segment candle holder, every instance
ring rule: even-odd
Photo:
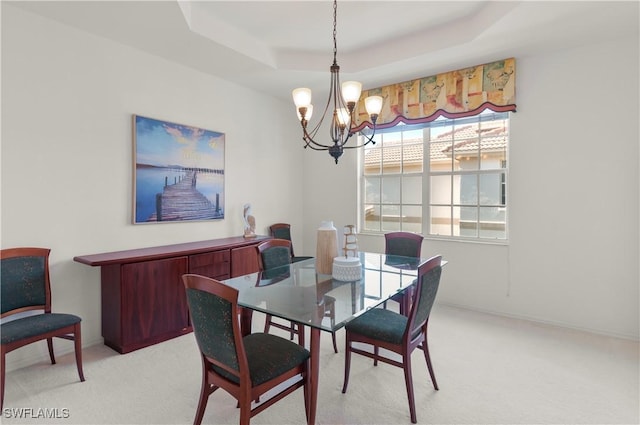
[[[355,229],[355,225],[346,225],[344,228],[344,242],[343,253],[345,258],[349,256],[349,252],[355,257],[357,254],[358,249],[357,242],[357,238]]]
[[[355,225],[346,225],[343,230],[344,236],[343,256],[334,258],[333,263],[333,271],[332,275],[333,279],[341,281],[359,281],[362,277],[362,265],[359,256],[357,255],[358,249]],[[350,258],[349,254],[353,255]]]

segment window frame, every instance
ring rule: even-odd
[[[399,229],[384,230],[384,222],[382,218],[382,208],[384,204],[380,198],[376,205],[381,211],[377,230],[366,227],[367,201],[366,183],[368,178],[377,178],[380,183],[380,197],[383,192],[382,186],[385,177],[400,177],[399,209],[403,207],[402,176],[421,176],[422,184],[421,212],[421,234],[428,239],[507,245],[509,241],[509,155],[511,139],[511,114],[507,112],[495,112],[487,109],[483,113],[469,117],[448,119],[443,117],[428,123],[416,125],[408,125],[400,124],[378,132],[376,138],[383,134],[423,128],[422,149],[423,164],[421,173],[404,173],[402,167],[398,173],[384,173],[383,151],[381,151],[380,173],[376,174],[365,174],[365,156],[367,148],[362,149],[358,157],[358,209],[359,232],[366,234],[381,234],[396,230],[413,231],[403,228],[403,221],[399,220]],[[461,126],[468,123],[480,125],[484,122],[506,120],[505,144],[503,156],[499,161],[500,166],[483,170],[480,164],[474,169],[467,170],[455,169],[435,172],[431,170],[430,139],[433,128]],[[443,176],[476,176],[476,190],[477,195],[481,192],[481,179],[483,175],[496,175],[498,181],[497,194],[499,203],[483,206],[479,196],[476,196],[475,205],[463,204],[459,198],[457,203],[453,203],[455,196],[451,195],[451,203],[441,205],[452,209],[472,206],[476,211],[476,235],[454,235],[455,223],[451,221],[451,234],[436,234],[431,232],[432,207],[439,205],[431,200],[431,178],[438,175]],[[484,237],[479,224],[482,220],[481,208],[495,208],[499,213],[503,213],[504,237]],[[482,154],[481,136],[478,136],[478,153]],[[451,192],[455,191],[452,184]],[[411,207],[416,206],[412,202]],[[454,139],[452,145],[456,143]]]

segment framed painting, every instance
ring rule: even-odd
[[[225,133],[145,117],[133,114],[134,161],[133,214],[133,224],[209,220],[224,219]]]

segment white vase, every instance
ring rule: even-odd
[[[331,275],[332,273],[333,259],[338,256],[337,230],[334,226],[332,221],[322,221],[317,233],[316,269],[318,273]]]

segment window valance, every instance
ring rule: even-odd
[[[412,124],[430,122],[441,116],[449,118],[459,118],[478,114],[487,108],[497,112],[515,111],[515,58],[503,60],[444,73],[432,76],[363,91],[355,111],[356,131],[371,126],[363,101],[367,96],[378,95],[383,97],[383,107],[377,122],[378,129],[392,127],[401,122]]]

